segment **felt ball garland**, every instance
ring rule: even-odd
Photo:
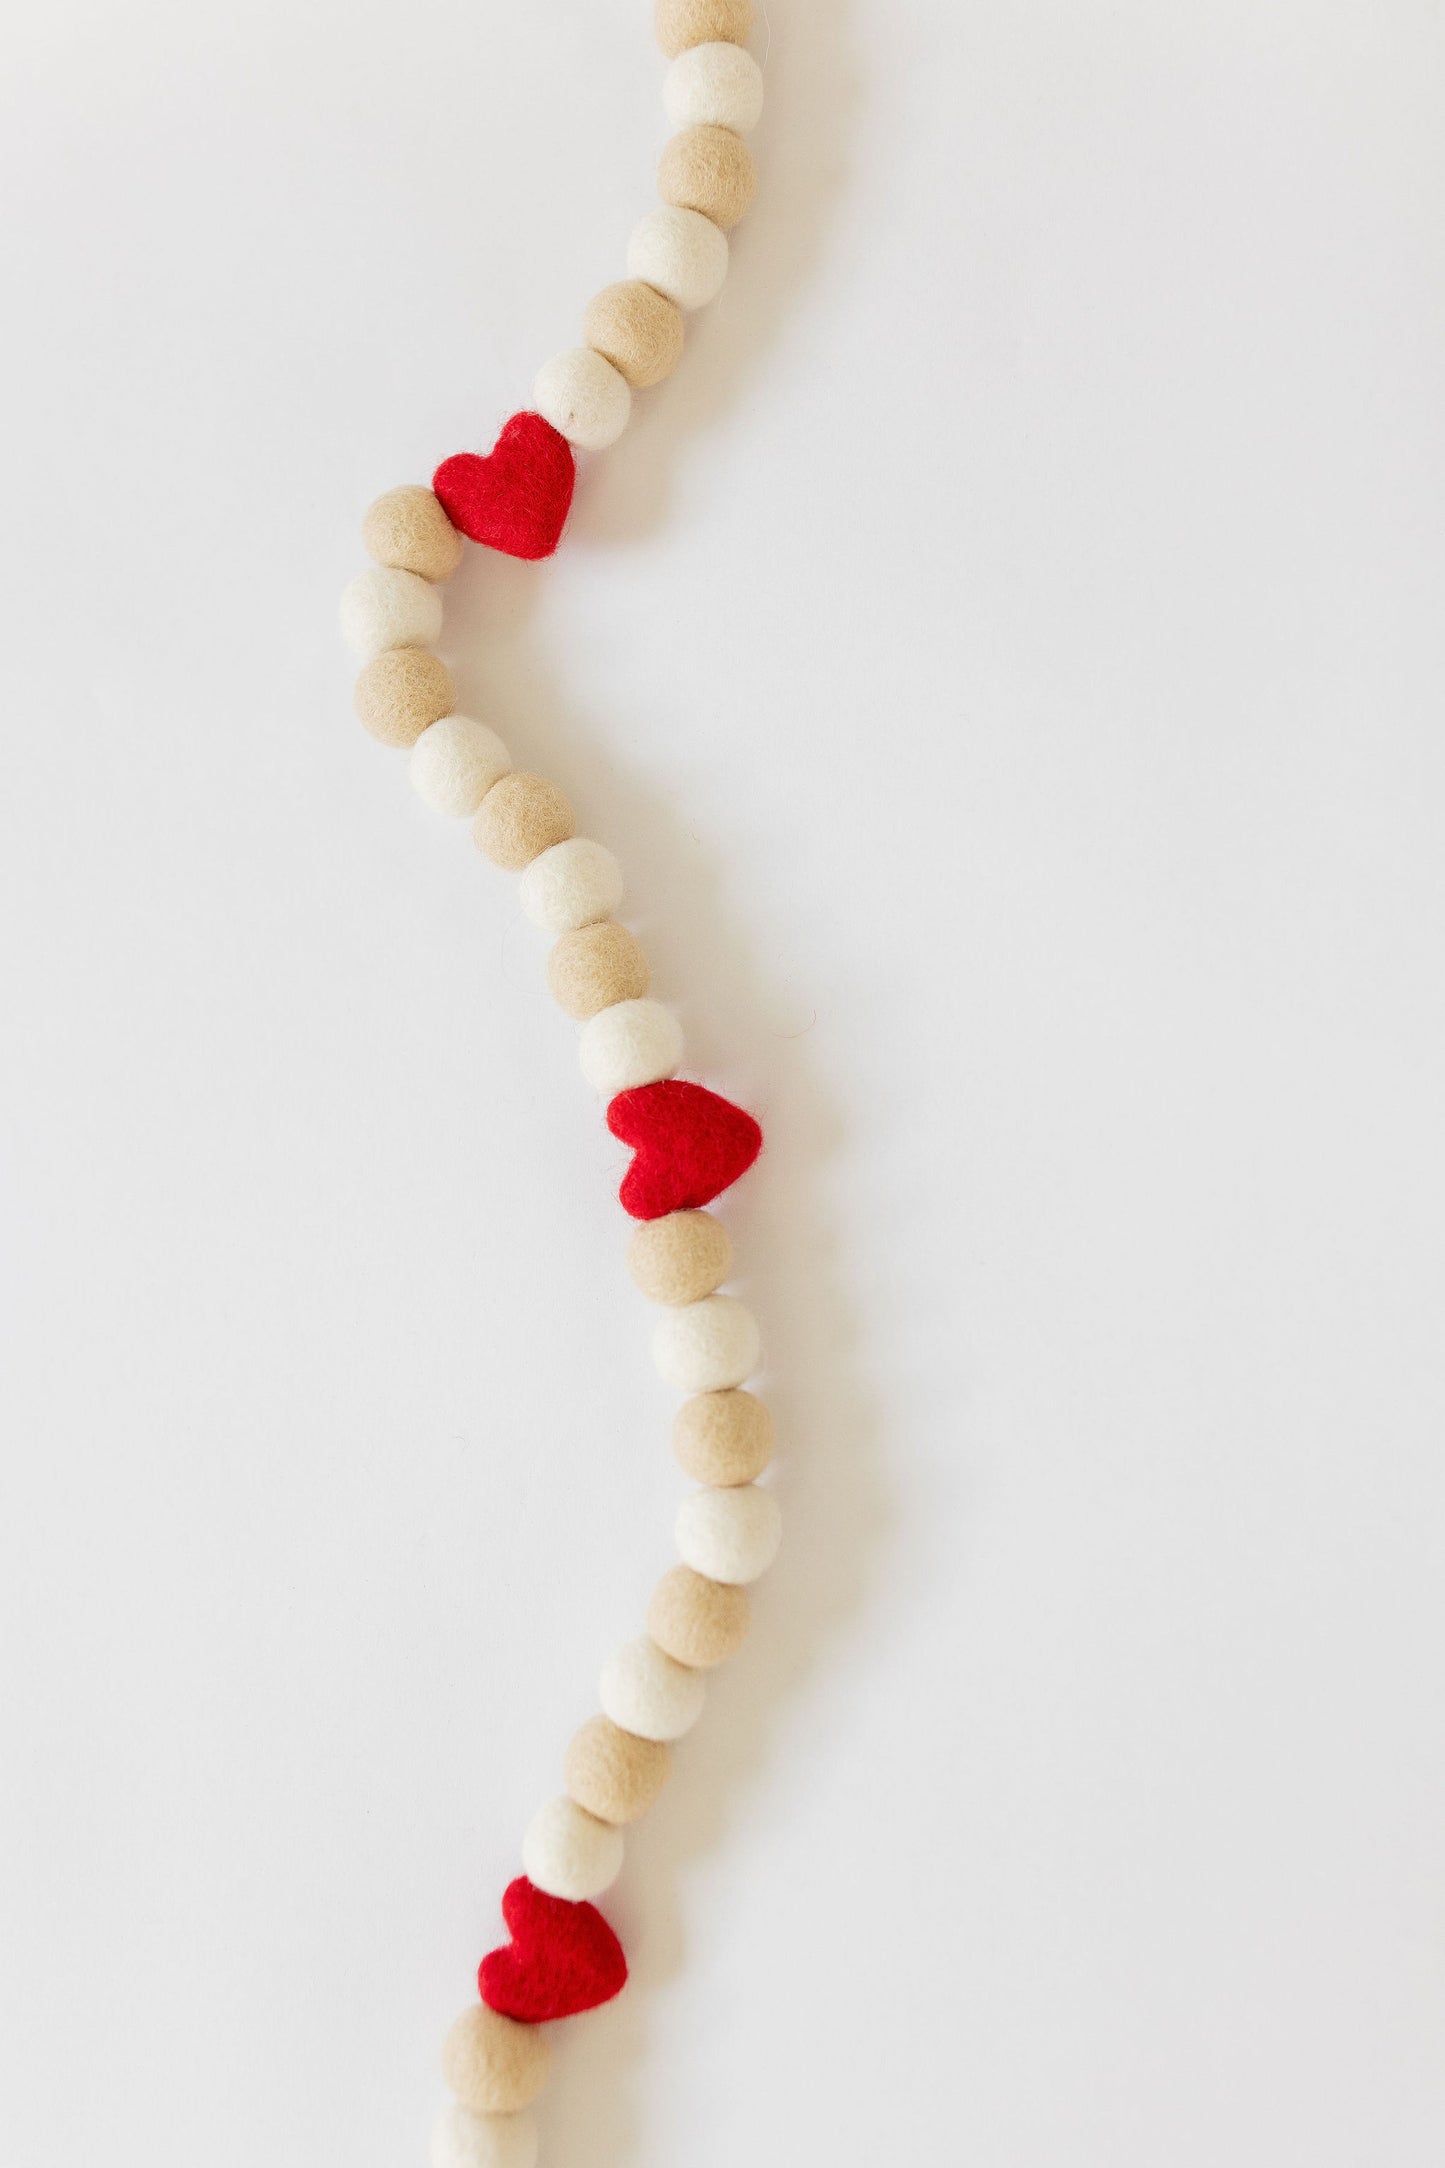
[[[725,1287],[734,1257],[726,1228],[707,1208],[748,1171],[764,1142],[755,1118],[699,1082],[680,1077],[685,1045],[676,1015],[650,995],[647,955],[617,914],[624,896],[622,868],[603,843],[578,834],[573,807],[551,781],[520,767],[490,722],[458,711],[451,673],[432,651],[443,626],[440,587],[460,565],[464,539],[527,561],[556,551],[574,498],[578,455],[601,452],[625,431],[636,399],[668,376],[683,354],[686,315],[714,299],[729,269],[729,234],[753,200],[755,169],[744,137],[762,113],[763,75],[747,50],[753,0],[656,0],[657,37],[670,62],[663,99],[674,133],[658,164],[660,206],[636,225],[625,252],[626,276],[596,294],[583,315],[583,344],[543,362],[526,408],[504,421],[489,451],[462,450],[439,463],[430,488],[405,484],[375,500],[361,530],[370,565],[344,590],[340,627],[361,666],[354,703],[363,726],[384,745],[408,751],[412,785],[432,811],[470,824],[477,849],[496,866],[518,874],[524,914],[553,941],[545,972],[554,1000],[577,1023],[583,1076],[604,1101],[609,1131],[632,1155],[618,1195],[635,1226],[627,1261],[636,1286],[657,1308],[653,1352],[659,1374],[685,1396],[673,1428],[676,1459],[698,1486],[676,1515],[678,1560],[655,1586],[642,1634],[609,1657],[598,1681],[600,1710],[574,1737],[563,1761],[563,1792],[540,1805],[521,1841],[521,1872],[500,1897],[507,1939],[481,1958],[476,2000],[448,2033],[441,2065],[453,2097],[434,2132],[432,2168],[535,2168],[538,2139],[531,2111],[547,2080],[550,2026],[607,2002],[625,1986],[628,1962],[615,1932],[596,1904],[621,1872],[627,1828],[649,1810],[667,1784],[674,1749],[703,1713],[707,1673],[737,1651],[749,1628],[748,1586],[773,1562],[782,1530],[775,1497],[759,1484],[773,1453],[769,1411],[745,1387],[762,1360],[757,1320]]]

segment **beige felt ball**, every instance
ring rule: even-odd
[[[462,540],[431,488],[407,484],[377,498],[364,516],[362,531],[363,546],[377,564],[409,571],[430,582],[446,581],[457,568],[462,554]]]
[[[749,1629],[750,1607],[746,1587],[715,1582],[684,1565],[671,1569],[656,1586],[647,1613],[648,1634],[666,1655],[690,1668],[709,1669],[730,1657],[741,1645]]]
[[[617,1003],[640,999],[648,991],[649,971],[644,950],[628,929],[609,920],[564,933],[553,946],[547,962],[548,984],[554,998],[567,1015],[584,1022]]]
[[[367,730],[384,744],[403,749],[411,747],[426,728],[455,709],[455,690],[449,670],[433,655],[423,648],[396,648],[379,655],[361,670],[355,688],[355,708]]]
[[[672,1741],[684,1735],[700,1717],[705,1696],[704,1676],[667,1656],[649,1637],[643,1637],[620,1648],[605,1665],[599,1685],[603,1711],[621,1728],[651,1741]]]
[[[519,872],[542,852],[571,837],[576,825],[571,807],[561,790],[544,778],[522,770],[504,775],[483,798],[474,821],[473,834],[478,847],[496,866]]]
[[[584,1026],[578,1045],[584,1076],[601,1096],[610,1099],[619,1092],[673,1076],[683,1060],[682,1028],[673,1013],[654,1001],[643,999],[620,1003],[599,1013]]]
[[[442,717],[424,730],[412,748],[408,773],[419,796],[433,810],[447,817],[472,817],[486,795],[511,767],[510,753],[500,737],[487,726],[465,715],[453,714]]]
[[[732,1584],[746,1584],[758,1578],[774,1562],[781,1540],[781,1513],[773,1494],[752,1484],[731,1488],[702,1490],[684,1501],[677,1514],[676,1537],[679,1553],[686,1565],[709,1579]]]
[[[434,2129],[431,2159],[433,2168],[535,2168],[538,2151],[538,2132],[534,2117],[527,2109],[510,2115],[479,2115],[453,2101],[445,2107]]]
[[[661,1316],[654,1329],[653,1346],[655,1366],[666,1383],[689,1393],[711,1392],[739,1386],[757,1369],[760,1357],[760,1334],[754,1314],[736,1297],[713,1294]]]
[[[691,46],[721,40],[744,43],[751,33],[753,22],[753,0],[656,0],[655,18],[658,40],[664,52],[673,57]]]
[[[533,385],[532,402],[536,410],[574,446],[591,452],[607,448],[624,432],[630,414],[631,394],[625,376],[599,353],[585,347],[564,351],[544,364]]]
[[[727,1277],[732,1265],[732,1244],[724,1226],[708,1212],[685,1209],[639,1225],[630,1241],[627,1260],[634,1282],[650,1300],[669,1305],[688,1305],[715,1291]]]
[[[464,2107],[479,2115],[509,2115],[531,2106],[545,2085],[550,2058],[548,2039],[539,2027],[519,2023],[479,2002],[468,2007],[453,2025],[443,2046],[442,2071],[449,2088]]]
[[[682,130],[665,146],[658,168],[658,192],[664,203],[703,214],[725,231],[736,225],[750,207],[757,183],[751,152],[740,137],[727,128],[703,126]]]
[[[592,299],[584,316],[583,335],[589,347],[600,354],[620,372],[634,389],[651,387],[668,377],[682,355],[684,339],[683,318],[677,305],[644,281],[634,279],[610,285]]]
[[[606,1715],[593,1717],[574,1735],[565,1757],[564,1776],[569,1794],[586,1812],[609,1824],[626,1824],[643,1816],[656,1801],[671,1771],[671,1748],[665,1742],[649,1740],[623,1730]]]
[[[632,277],[646,282],[686,311],[699,309],[715,298],[725,280],[729,262],[729,246],[726,235],[709,219],[697,212],[666,205],[643,218],[632,232],[627,251],[627,268]]]
[[[674,1420],[673,1440],[676,1457],[687,1474],[700,1484],[722,1487],[751,1483],[771,1462],[774,1444],[774,1423],[768,1407],[747,1391],[731,1390],[700,1395],[683,1403]]]
[[[525,914],[544,931],[558,934],[608,919],[622,903],[624,885],[621,870],[614,855],[601,844],[589,838],[571,838],[541,853],[522,874],[518,894]]]
[[[372,565],[350,581],[342,594],[339,615],[344,640],[360,661],[368,661],[389,649],[430,645],[440,636],[443,614],[442,599],[436,587],[409,571]]]
[[[534,1886],[548,1894],[574,1902],[589,1900],[607,1889],[620,1873],[624,1855],[624,1840],[620,1829],[582,1809],[572,1798],[562,1795],[550,1801],[536,1813],[523,1838],[522,1853],[523,1868]]]
[[[664,103],[669,122],[676,130],[701,125],[722,126],[744,134],[756,126],[761,116],[764,96],[763,75],[754,58],[738,44],[711,41],[681,52],[672,63],[664,83]]]

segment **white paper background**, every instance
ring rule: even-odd
[[[544,2111],[544,2168],[961,2162],[991,2168],[1436,2168],[1445,2152],[1445,1468],[1442,1463],[1445,18],[1434,0],[773,0],[758,208],[680,370],[583,483],[566,550],[536,570],[472,554],[449,595],[446,646],[467,696],[621,854],[661,995],[682,1005],[695,1070],[765,1115],[770,1155],[726,1207],[767,1339],[790,1539],[755,1622],[609,1902],[634,1960],[627,1996],[568,2032]],[[663,133],[646,0],[49,3],[5,10],[3,457],[3,1482],[0,2157],[17,2168],[388,2168],[425,2160],[439,2038],[497,1931],[496,1900],[610,1645],[635,1630],[681,1493],[612,1192],[620,1171],[508,881],[412,800],[403,766],[357,730],[333,615],[370,496],[489,436],[620,263]]]

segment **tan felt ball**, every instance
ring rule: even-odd
[[[546,965],[549,988],[562,1010],[582,1023],[617,1003],[642,998],[648,991],[649,971],[644,951],[628,929],[611,921],[604,921],[564,933],[553,946]]]
[[[726,232],[742,218],[752,202],[757,180],[751,153],[742,138],[726,128],[708,125],[686,129],[673,137],[664,149],[658,171],[658,191],[664,203],[704,214]]]
[[[744,44],[751,33],[753,22],[753,0],[656,0],[656,31],[661,48],[670,57],[699,44],[720,41]]]
[[[420,485],[404,485],[376,499],[365,514],[362,527],[363,545],[376,564],[404,569],[432,582],[445,581],[456,571],[462,555],[462,536],[452,525],[433,491]]]
[[[684,345],[683,315],[677,305],[643,281],[635,279],[610,285],[593,298],[584,315],[583,334],[586,344],[609,360],[633,388],[646,388],[661,382],[678,364]]]
[[[651,1599],[646,1620],[649,1635],[665,1653],[691,1668],[709,1668],[727,1659],[741,1646],[749,1628],[750,1606],[746,1587],[715,1582],[684,1565],[670,1570],[658,1584]]]
[[[671,1748],[666,1742],[645,1740],[622,1730],[606,1716],[597,1715],[576,1733],[565,1756],[564,1779],[571,1798],[591,1815],[611,1824],[627,1824],[643,1816],[657,1800],[671,1772]]]
[[[678,1211],[638,1226],[627,1251],[629,1268],[637,1286],[650,1300],[670,1305],[688,1305],[715,1291],[727,1277],[732,1265],[732,1244],[724,1226],[710,1214],[699,1210]]]
[[[477,2114],[511,2114],[528,2106],[540,2095],[546,2080],[550,2056],[549,2042],[540,2028],[516,2022],[480,2002],[466,2009],[453,2025],[443,2046],[442,2074],[457,2100]]]
[[[474,820],[473,834],[478,847],[496,866],[519,872],[543,851],[574,836],[576,822],[569,802],[557,787],[540,776],[525,771],[512,773],[500,779],[485,796]]]
[[[773,1455],[774,1421],[766,1405],[744,1389],[701,1394],[685,1402],[675,1416],[673,1438],[675,1455],[686,1472],[698,1483],[716,1487],[731,1487],[751,1482],[767,1467]]]
[[[369,732],[383,743],[396,748],[410,748],[429,726],[455,710],[455,690],[449,670],[424,648],[396,648],[380,654],[362,670],[355,685],[356,712]]]

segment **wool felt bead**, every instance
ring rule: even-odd
[[[733,1488],[700,1490],[682,1503],[676,1519],[676,1541],[682,1561],[696,1572],[718,1582],[742,1585],[759,1578],[774,1562],[781,1540],[781,1513],[773,1493],[751,1484]]]
[[[647,1612],[647,1632],[663,1652],[691,1669],[713,1668],[737,1651],[747,1634],[750,1617],[750,1604],[745,1587],[716,1582],[683,1565],[671,1569],[656,1586]]]
[[[553,946],[546,965],[550,992],[566,1014],[583,1023],[614,1004],[642,998],[648,991],[649,970],[644,950],[628,929],[609,920],[564,933]]]
[[[575,486],[575,460],[565,437],[540,414],[523,411],[506,421],[489,456],[464,451],[442,462],[434,477],[434,489],[449,518],[472,540],[525,560],[537,560],[554,553],[565,523]]]
[[[609,361],[634,389],[648,388],[664,380],[676,366],[683,351],[684,331],[682,315],[676,304],[645,282],[634,279],[610,285],[593,298],[584,314],[583,335],[588,346]]]
[[[738,1389],[700,1395],[684,1403],[674,1418],[673,1441],[675,1455],[685,1472],[702,1485],[725,1487],[751,1483],[768,1466],[774,1452],[775,1428],[770,1410],[752,1394]]]
[[[621,1871],[625,1844],[619,1829],[584,1811],[572,1798],[562,1795],[546,1803],[533,1818],[523,1839],[522,1856],[527,1876],[535,1886],[550,1895],[572,1901],[587,1900],[608,1888]]]
[[[689,1732],[700,1716],[705,1696],[704,1675],[677,1663],[645,1636],[620,1648],[604,1666],[599,1687],[603,1710],[618,1726],[648,1740],[673,1741]]]
[[[701,126],[681,130],[665,147],[659,163],[657,182],[659,196],[667,204],[701,213],[726,232],[738,223],[749,208],[756,189],[756,176],[752,155],[741,138],[728,128]]]
[[[405,570],[431,582],[445,581],[457,570],[462,552],[462,538],[450,520],[433,490],[417,485],[403,485],[376,498],[363,517],[362,543],[376,564]]]
[[[409,760],[409,776],[419,796],[435,813],[454,818],[473,817],[487,793],[511,768],[511,755],[502,740],[487,726],[467,716],[452,713],[431,724],[414,743]]]
[[[753,22],[753,0],[656,0],[655,17],[658,40],[665,54],[674,56],[687,48],[707,42],[722,40],[743,44],[751,33]]]
[[[360,661],[369,661],[389,649],[428,646],[440,636],[443,615],[442,598],[434,586],[410,571],[372,565],[350,581],[342,594],[339,613],[343,638]]]
[[[566,1902],[538,1890],[525,1876],[510,1883],[502,1899],[503,1917],[511,1938],[509,1944],[489,1953],[480,1964],[478,1981],[481,1998],[489,2007],[526,2024],[556,2021],[597,2007],[616,1996],[627,1981],[627,1964],[620,1943],[604,1917],[589,1903]]]
[[[550,2060],[549,2040],[537,2027],[519,2024],[479,2002],[468,2007],[452,2026],[443,2048],[442,2071],[450,2090],[463,2106],[479,2116],[510,2115],[529,2107],[544,2088]]]
[[[551,358],[540,370],[533,386],[533,402],[543,417],[575,447],[593,452],[607,448],[623,433],[630,415],[631,395],[626,378],[604,356],[585,347],[568,350]]]
[[[493,863],[507,870],[520,871],[542,852],[572,837],[576,823],[570,804],[560,790],[546,779],[525,771],[514,771],[502,777],[483,798],[474,820],[473,833],[477,846]]]
[[[762,1131],[751,1115],[704,1087],[690,1082],[670,1079],[620,1091],[607,1107],[607,1123],[614,1136],[634,1148],[635,1158],[618,1192],[624,1207],[634,1218],[653,1219],[679,1209],[704,1207],[746,1172],[762,1148]]]
[[[519,884],[519,897],[525,914],[544,931],[558,934],[608,919],[621,905],[624,890],[623,877],[615,856],[601,844],[588,838],[572,838],[541,853],[525,871]]]
[[[535,2168],[538,2151],[538,2134],[535,2120],[528,2110],[508,2115],[478,2115],[457,2103],[448,2103],[435,2127],[431,2154],[432,2168]]]
[[[584,1026],[578,1045],[583,1074],[598,1093],[610,1099],[621,1093],[672,1077],[683,1057],[683,1034],[675,1014],[652,1000],[634,1000],[604,1010]]]
[[[725,1228],[712,1215],[701,1211],[679,1211],[637,1226],[628,1248],[628,1265],[635,1283],[650,1300],[670,1305],[690,1304],[715,1291],[727,1277],[732,1265],[732,1244]]]
[[[757,1369],[760,1357],[760,1335],[755,1315],[738,1298],[714,1293],[690,1305],[667,1311],[654,1327],[653,1347],[655,1366],[665,1382],[687,1393],[703,1393],[738,1387]]]
[[[714,299],[724,283],[729,265],[729,246],[726,235],[711,220],[697,212],[666,206],[647,215],[636,225],[629,242],[626,261],[629,275],[650,284],[684,311],[695,311]]]
[[[426,728],[455,709],[455,690],[450,673],[436,657],[422,648],[400,648],[387,651],[368,663],[359,674],[355,690],[355,710],[367,730],[382,743],[401,749],[410,748]]]
[[[644,1739],[622,1729],[604,1714],[592,1718],[572,1737],[565,1759],[564,1778],[569,1795],[588,1813],[607,1823],[626,1824],[638,1819],[655,1803],[671,1771],[671,1749],[666,1743]]]
[[[667,74],[662,91],[667,118],[675,130],[710,124],[745,133],[756,127],[762,113],[764,94],[763,75],[755,60],[739,44],[712,42],[692,47],[676,56]]]

